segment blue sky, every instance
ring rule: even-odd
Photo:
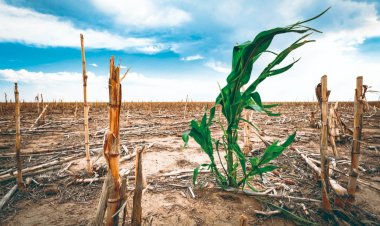
[[[268,79],[262,85],[259,90],[264,101],[304,101],[313,100],[315,86],[324,74],[329,75],[329,87],[332,91],[331,100],[352,100],[356,76],[363,75],[365,83],[372,86],[371,90],[380,90],[380,17],[380,1],[375,0],[361,1],[335,0],[279,0],[259,1],[246,0],[226,1],[162,0],[158,1],[148,0],[85,0],[79,2],[75,0],[58,1],[44,0],[31,1],[23,0],[0,0],[0,91],[13,97],[13,82],[19,82],[21,98],[30,102],[37,93],[43,93],[47,100],[62,99],[68,101],[82,101],[81,59],[79,34],[84,33],[85,42],[89,89],[89,100],[107,101],[108,64],[110,57],[114,55],[117,63],[121,65],[123,72],[130,68],[130,73],[123,82],[123,99],[138,101],[177,101],[185,99],[187,94],[191,100],[213,101],[218,92],[218,82],[223,85],[230,69],[231,55],[233,45],[252,39],[260,31],[279,26],[285,26],[313,16],[330,6],[331,10],[321,18],[308,24],[322,31],[311,36],[316,42],[305,46],[290,56],[288,62],[295,58],[302,57],[300,61],[289,71],[282,75]],[[286,47],[297,36],[286,36],[275,39],[270,49],[276,51]],[[270,56],[266,56],[254,66],[252,77],[256,76],[270,60]],[[379,93],[368,93],[368,100],[379,100]],[[0,100],[5,99],[1,93]]]

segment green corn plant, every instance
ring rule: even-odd
[[[313,28],[305,26],[304,24],[317,18],[324,14],[329,9],[327,9],[315,17],[284,27],[279,27],[261,32],[251,41],[247,41],[242,44],[234,46],[233,50],[232,69],[226,80],[227,84],[222,88],[220,88],[220,93],[217,97],[214,105],[209,111],[209,116],[205,113],[200,121],[192,120],[190,124],[190,130],[183,134],[182,138],[186,146],[190,136],[199,144],[201,148],[209,157],[211,163],[203,164],[194,170],[193,179],[193,183],[195,184],[200,168],[206,168],[210,170],[221,187],[238,187],[247,185],[252,188],[247,181],[254,176],[272,171],[278,167],[267,163],[278,157],[293,141],[296,135],[295,132],[291,135],[282,143],[276,141],[269,145],[261,156],[256,157],[251,157],[247,160],[238,143],[239,122],[245,122],[257,129],[255,125],[242,117],[242,113],[244,109],[251,110],[273,116],[278,116],[278,113],[273,113],[271,109],[279,105],[266,105],[262,103],[260,95],[256,90],[259,84],[269,77],[280,74],[290,69],[299,59],[283,67],[276,67],[294,50],[299,48],[307,43],[315,41],[306,39],[313,31],[321,33],[321,32]],[[302,35],[299,39],[280,52],[276,53],[268,50],[271,43],[275,36],[289,33],[294,33]],[[273,54],[274,58],[262,71],[254,81],[249,84],[253,65],[264,53]],[[210,127],[214,122],[215,110],[217,106],[221,106],[221,111],[226,120],[226,126],[219,120],[218,124],[223,132],[221,140],[213,138],[211,135]],[[225,153],[224,157],[227,167],[225,167],[221,159],[220,152],[222,148]],[[219,159],[222,169],[218,168],[215,162],[215,151]],[[240,89],[246,84],[247,88],[243,93]],[[238,169],[240,165],[242,175],[238,176]],[[247,164],[252,165],[248,171]]]

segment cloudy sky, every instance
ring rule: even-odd
[[[19,82],[21,99],[31,101],[37,93],[43,93],[47,100],[62,99],[68,101],[82,101],[82,79],[81,70],[80,33],[84,33],[87,63],[89,101],[105,101],[108,97],[107,89],[109,60],[111,56],[115,55],[115,62],[121,65],[122,73],[130,67],[130,73],[123,81],[123,99],[137,101],[177,101],[185,99],[187,94],[191,100],[201,101],[213,101],[218,92],[218,81],[222,86],[230,70],[232,49],[235,44],[250,40],[260,31],[279,26],[285,26],[313,16],[330,6],[333,7],[324,16],[308,25],[323,31],[323,34],[314,33],[311,38],[317,41],[306,45],[289,57],[289,61],[301,57],[300,61],[289,71],[284,74],[266,80],[259,88],[263,101],[309,101],[313,100],[315,86],[324,74],[328,74],[331,100],[352,100],[356,76],[363,75],[365,84],[372,86],[372,90],[380,90],[380,0],[355,1],[351,0],[237,0],[233,1],[221,0],[111,0],[67,0],[63,1],[41,0],[32,1],[24,0],[0,0],[0,101],[4,100],[4,92],[13,97],[13,82]],[[277,38],[272,44],[270,50],[279,51],[299,37],[291,35]],[[256,76],[270,60],[270,56],[264,56],[254,67],[252,77]],[[366,96],[371,100],[379,100],[380,93],[370,93]]]

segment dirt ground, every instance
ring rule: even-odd
[[[147,185],[143,195],[143,216],[145,225],[239,225],[239,219],[242,214],[248,217],[249,225],[284,225],[305,224],[295,221],[288,215],[283,213],[268,217],[255,214],[255,210],[266,211],[274,210],[273,206],[264,202],[270,202],[303,218],[321,225],[348,224],[380,225],[380,167],[379,162],[380,152],[380,103],[370,103],[371,107],[364,115],[359,178],[364,182],[358,184],[357,198],[353,207],[342,209],[334,206],[335,219],[327,216],[320,210],[321,188],[312,171],[299,154],[289,148],[273,163],[281,167],[275,172],[264,175],[263,180],[257,177],[253,183],[258,190],[266,191],[270,190],[267,194],[308,198],[312,200],[297,200],[286,198],[263,198],[259,200],[252,196],[225,191],[218,188],[210,174],[206,172],[202,173],[199,178],[202,186],[196,188],[192,184],[192,170],[201,164],[210,162],[198,145],[191,139],[186,149],[180,136],[188,129],[190,119],[200,119],[205,107],[212,103],[151,103],[123,103],[121,118],[121,157],[127,156],[138,147],[149,146],[143,154],[143,171]],[[30,130],[38,114],[37,104],[24,103],[21,107],[21,123],[23,168],[72,157],[72,161],[67,161],[48,168],[37,174],[25,174],[24,178],[29,177],[33,179],[24,192],[18,190],[0,212],[0,225],[89,225],[94,216],[102,186],[102,180],[86,183],[78,183],[77,179],[88,178],[85,168],[84,149],[83,106],[75,103],[50,103],[44,120]],[[309,120],[311,111],[317,111],[316,116],[319,116],[317,103],[284,103],[275,110],[283,114],[278,117],[270,117],[263,114],[253,113],[253,122],[261,128],[263,137],[270,141],[283,140],[296,129],[297,137],[292,146],[299,149],[309,157],[319,161],[319,129],[310,127]],[[105,164],[102,155],[102,144],[104,132],[108,124],[107,104],[102,103],[92,103],[90,110],[90,147],[97,178],[103,178],[105,173]],[[2,103],[0,109],[0,176],[9,174],[15,170],[14,149],[15,126],[13,114],[13,105]],[[343,174],[349,173],[352,138],[337,144],[340,156],[336,158],[337,170],[332,175],[343,187],[347,186],[348,177]],[[353,106],[349,103],[341,103],[338,109],[344,122],[351,128],[353,127]],[[252,148],[251,155],[261,154],[265,146],[255,135],[251,133]],[[15,178],[0,182],[0,197],[4,196],[15,184]],[[127,176],[134,176],[134,157],[121,163],[120,168],[131,170]],[[128,183],[129,196],[128,205],[129,215],[131,211],[134,181],[132,177]],[[220,129],[215,126],[211,130],[217,137],[221,135]],[[189,186],[194,190],[195,198],[190,194]],[[217,111],[216,118],[221,114]]]

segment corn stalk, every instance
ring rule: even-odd
[[[15,110],[16,130],[15,144],[16,150],[16,158],[17,176],[17,180],[18,188],[23,190],[24,186],[22,178],[22,174],[21,155],[21,143],[20,124],[20,110],[19,95],[18,86],[16,82],[15,85],[15,92],[14,90],[15,96]]]
[[[209,118],[205,112],[202,120],[198,121],[192,120],[190,125],[191,130],[183,135],[183,140],[187,143],[189,135],[200,145],[202,149],[209,157],[211,162],[207,164],[202,164],[201,167],[207,167],[214,173],[216,180],[220,186],[225,187],[229,186],[234,187],[244,186],[249,178],[274,170],[278,166],[266,165],[272,160],[276,158],[291,144],[295,137],[295,133],[289,136],[287,140],[281,145],[277,140],[267,147],[262,156],[246,159],[243,152],[237,142],[238,138],[239,122],[246,122],[250,124],[255,128],[257,127],[242,117],[242,113],[244,109],[264,113],[270,116],[277,116],[281,114],[271,112],[271,108],[278,105],[266,105],[262,103],[260,95],[256,90],[259,84],[269,77],[280,74],[290,69],[299,59],[283,67],[278,67],[289,54],[294,50],[314,40],[305,40],[313,32],[318,30],[302,25],[319,17],[325,13],[328,9],[320,14],[310,19],[293,24],[286,27],[280,27],[261,32],[252,41],[248,41],[234,47],[233,50],[232,69],[227,78],[227,85],[220,89],[220,93],[216,99],[214,106],[209,110]],[[279,53],[274,53],[268,49],[275,36],[288,33],[303,34],[300,38]],[[223,135],[221,140],[212,138],[210,130],[215,114],[215,108],[220,104],[222,113],[227,122],[226,126],[219,122]],[[273,54],[274,58],[272,62],[268,64],[253,82],[249,83],[251,76],[253,65],[263,54]],[[214,150],[216,151],[221,162],[224,173],[220,172],[215,163]],[[227,167],[224,166],[219,153],[219,148],[224,149]],[[200,167],[194,170],[193,182],[195,183]],[[237,177],[239,165],[241,168],[242,176]],[[248,86],[246,90],[242,92],[241,90],[244,85]],[[247,171],[247,164],[251,164],[251,169]]]
[[[44,108],[44,103],[43,99],[43,95],[41,92],[40,96],[41,102],[41,106],[43,110]],[[45,117],[43,113],[41,120],[42,123],[46,122],[45,121]]]
[[[142,208],[141,204],[143,189],[144,187],[142,169],[142,155],[145,147],[141,148],[143,149],[138,150],[136,155],[135,172],[135,187],[133,201],[133,206],[131,220],[131,224],[134,226],[141,226],[142,224]]]
[[[90,156],[89,143],[89,130],[88,119],[89,107],[87,103],[87,84],[86,63],[85,58],[84,43],[84,39],[82,34],[80,34],[81,45],[82,61],[82,65],[83,83],[83,87],[84,107],[84,119],[85,139],[85,149],[87,165],[87,172],[91,175],[93,174],[92,165]]]
[[[320,139],[320,147],[321,163],[321,167],[322,197],[322,206],[326,211],[331,212],[331,206],[329,201],[328,192],[328,183],[329,179],[327,156],[328,158],[328,148],[327,144],[328,132],[327,121],[328,123],[328,98],[330,93],[327,88],[327,77],[325,74],[321,79],[320,87],[321,91],[320,99],[321,99],[320,103],[321,109],[321,117],[322,123]]]
[[[120,139],[119,130],[120,110],[122,95],[121,91],[120,76],[120,67],[114,67],[114,57],[112,57],[110,61],[109,93],[109,129],[106,134],[103,147],[104,155],[108,165],[108,168],[111,173],[112,177],[112,181],[109,192],[109,197],[107,207],[106,221],[106,225],[118,225],[118,215],[116,213],[120,207],[121,197],[120,190],[121,192],[121,187],[119,171],[119,159]]]
[[[360,156],[360,144],[361,140],[363,111],[364,107],[363,103],[365,98],[365,88],[363,92],[363,77],[359,76],[356,81],[356,85],[354,101],[354,122],[353,141],[351,153],[351,163],[350,174],[348,185],[348,189],[347,189],[350,199],[349,201],[353,202],[355,199],[356,185],[357,187],[358,172]]]

